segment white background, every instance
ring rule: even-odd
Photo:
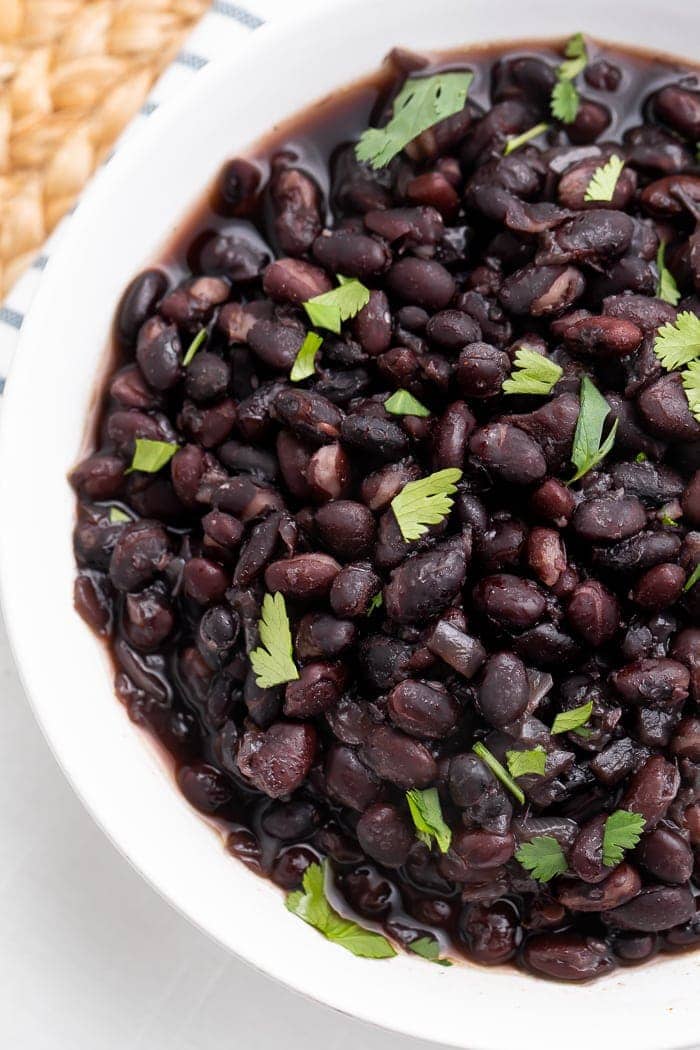
[[[17,1050],[303,1050],[428,1050],[428,1044],[385,1033],[309,1002],[249,968],[200,933],[158,896],[131,868],[92,821],[57,767],[25,698],[0,623],[0,688],[2,719],[0,726],[0,1047]]]

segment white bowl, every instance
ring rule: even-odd
[[[175,231],[222,163],[285,117],[377,66],[391,45],[428,48],[491,40],[566,36],[578,28],[598,37],[683,55],[697,45],[700,13],[695,0],[587,0],[578,10],[560,0],[474,0],[463,4],[455,0],[361,0],[329,6],[327,12],[258,30],[231,62],[202,71],[187,93],[150,119],[145,133],[125,145],[95,180],[72,219],[62,248],[51,258],[22,334],[2,410],[2,549],[0,557],[6,619],[21,676],[50,744],[87,808],[126,856],[185,915],[242,958],[294,988],[341,1011],[405,1033],[474,1050],[550,1050],[563,1042],[572,1050],[629,1045],[639,1050],[667,1050],[694,1045],[700,1036],[700,953],[672,957],[635,970],[619,970],[590,986],[553,985],[513,971],[460,966],[444,969],[405,955],[382,962],[358,959],[329,943],[284,909],[279,891],[228,856],[218,835],[183,801],[157,754],[130,722],[114,695],[106,654],[72,609],[74,499],[64,477],[79,455],[116,304],[123,287]]]

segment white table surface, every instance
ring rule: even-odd
[[[0,1045],[8,1050],[255,1050],[401,1050],[428,1050],[429,1044],[386,1033],[308,1001],[249,968],[199,932],[157,895],[131,868],[91,820],[60,771],[36,723],[15,670],[3,627],[0,623],[0,695],[2,699],[0,733]]]

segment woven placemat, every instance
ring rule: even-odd
[[[206,10],[209,0],[0,0],[0,300],[28,264],[61,217],[69,210],[83,186],[141,104],[155,78],[174,57],[188,31]]]

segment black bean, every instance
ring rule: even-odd
[[[529,685],[525,666],[519,658],[511,653],[503,652],[489,656],[485,664],[479,691],[479,707],[486,720],[495,727],[502,728],[515,721],[525,712],[529,698]]]
[[[473,435],[470,441],[470,450],[474,456],[506,482],[518,484],[531,484],[543,478],[548,467],[541,449],[533,439],[517,427],[504,423],[494,423],[478,429]]]
[[[152,581],[158,573],[163,572],[170,560],[170,544],[165,530],[158,523],[151,521],[138,521],[124,526],[119,532],[109,564],[109,573],[111,581],[118,590],[127,591],[136,591]]]
[[[414,839],[413,833],[406,819],[395,806],[388,803],[377,802],[367,808],[358,822],[356,830],[359,842],[366,853],[385,867],[400,867],[406,860]]]
[[[288,683],[285,689],[284,712],[289,718],[311,718],[320,714],[339,701],[346,679],[346,672],[342,664],[317,661],[305,665],[301,670],[299,679]]]
[[[380,778],[388,780],[404,790],[427,787],[436,777],[436,766],[431,754],[424,745],[400,732],[380,725],[372,730],[360,753],[363,760]]]
[[[284,258],[271,263],[266,267],[263,277],[263,288],[267,295],[280,302],[299,304],[331,290],[333,285],[324,270],[300,259]]]
[[[594,885],[584,882],[562,881],[557,890],[557,899],[570,910],[582,912],[605,912],[622,905],[637,896],[641,888],[641,878],[635,869],[629,863],[622,863],[603,880]]]
[[[287,597],[298,599],[307,599],[326,596],[342,567],[330,556],[320,553],[312,554],[300,554],[291,558],[274,562],[268,566],[265,572],[265,583],[268,591],[281,593]]]
[[[396,423],[375,416],[355,414],[343,418],[340,430],[342,441],[348,446],[383,460],[393,460],[401,458],[408,450],[408,440],[402,428]]]
[[[133,343],[141,326],[154,311],[158,300],[165,294],[168,284],[166,275],[158,269],[151,269],[143,272],[133,279],[122,296],[117,312],[116,328],[122,342],[127,345]]]
[[[474,904],[467,907],[460,919],[460,932],[467,945],[469,957],[479,962],[489,965],[501,964],[512,958],[516,952],[518,941],[518,931],[516,911],[505,902],[498,902],[490,906]]]
[[[645,818],[647,831],[652,829],[665,815],[676,795],[680,785],[680,778],[676,767],[667,761],[660,755],[652,755],[631,778],[624,794],[620,801],[620,807],[639,814]]]
[[[277,798],[288,795],[303,783],[310,769],[315,755],[317,740],[315,728],[307,723],[297,724],[277,722],[264,732],[257,729],[249,729],[244,733],[237,757],[237,764],[241,773],[260,791],[272,798]]]
[[[269,191],[273,214],[273,225],[274,235],[281,251],[292,256],[300,256],[311,246],[322,227],[320,208],[321,202],[319,189],[311,177],[299,169],[286,166],[281,162],[276,164],[269,185]]]
[[[463,544],[458,540],[445,543],[424,554],[414,556],[392,572],[390,581],[383,590],[387,615],[397,623],[420,623],[435,617],[455,598],[465,580],[467,565]]]
[[[328,270],[364,280],[385,271],[391,264],[392,256],[387,246],[380,240],[363,234],[345,230],[332,231],[326,230],[315,240],[312,248],[314,257]]]
[[[639,533],[646,524],[646,515],[642,503],[634,497],[613,498],[609,497],[588,499],[580,504],[573,515],[573,528],[586,541],[601,543],[613,543]]]
[[[387,698],[387,711],[390,719],[395,726],[413,737],[438,739],[447,735],[456,728],[460,715],[460,706],[443,685],[436,683],[425,683],[408,679],[396,685]]]
[[[666,658],[643,659],[622,668],[611,675],[611,681],[624,701],[628,703],[674,703],[687,697],[690,674],[687,668],[679,662]]]
[[[573,933],[555,933],[551,934],[539,934],[528,939],[523,949],[523,959],[527,968],[538,974],[559,980],[570,981],[583,981],[602,975],[610,971],[614,964],[610,952],[603,941]]]
[[[502,573],[486,577],[477,584],[473,591],[473,599],[476,606],[486,616],[497,623],[517,629],[531,627],[543,616],[546,605],[545,598],[537,586],[532,581],[510,574]]]
[[[566,611],[567,619],[574,629],[579,634],[591,645],[597,647],[613,638],[618,629],[620,621],[620,607],[615,597],[597,580],[589,580],[574,587]]]
[[[434,310],[444,309],[453,297],[456,287],[453,277],[441,264],[433,260],[426,260],[410,257],[395,262],[387,276],[387,282],[390,290],[401,299]]]
[[[450,351],[455,351],[459,350],[468,344],[478,342],[481,333],[477,322],[467,314],[459,310],[452,309],[439,311],[431,317],[426,326],[426,333],[429,339],[440,347]]]
[[[461,351],[457,365],[457,380],[461,391],[466,397],[481,398],[493,397],[500,394],[503,382],[507,378],[510,368],[510,362],[507,353],[485,343],[471,343]]]
[[[605,921],[620,929],[654,932],[682,924],[695,915],[695,899],[688,884],[679,887],[657,886],[647,886],[631,901],[605,914]]]

